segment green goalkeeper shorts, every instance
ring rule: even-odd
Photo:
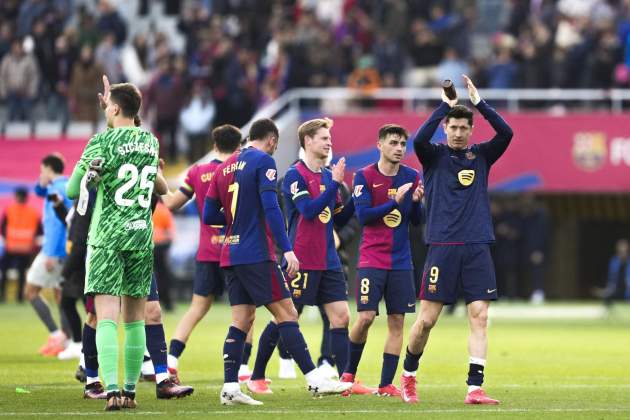
[[[86,260],[86,271],[85,294],[123,296],[128,296],[136,298],[142,298],[149,295],[153,269],[153,249],[139,250],[117,250],[95,247],[88,245]]]

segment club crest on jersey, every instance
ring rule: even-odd
[[[435,284],[429,284],[428,287],[428,292],[431,293],[436,293],[437,291],[437,285]]]
[[[323,211],[320,213],[318,217],[320,221],[324,224],[326,224],[330,221],[331,217],[331,212],[329,208],[330,207],[325,207]]]
[[[393,209],[390,213],[383,217],[383,221],[385,225],[391,228],[395,228],[400,225],[402,217],[401,212],[397,209]]]
[[[354,189],[354,196],[357,197],[361,196],[363,187],[363,185],[356,185]]]
[[[475,176],[475,171],[473,170],[461,170],[458,174],[458,179],[460,183],[464,186],[469,186],[473,183]]]
[[[476,157],[476,155],[470,151],[468,151],[465,155],[468,160],[474,160]]]
[[[268,169],[266,172],[266,176],[270,181],[274,181],[276,178],[277,171],[274,169]]]
[[[360,298],[361,305],[362,304],[368,304],[369,302],[369,296],[365,295],[362,295]]]

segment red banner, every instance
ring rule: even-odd
[[[630,119],[628,115],[592,114],[577,114],[555,117],[544,114],[529,113],[525,114],[502,114],[515,133],[512,143],[505,153],[493,167],[490,179],[491,189],[511,191],[534,190],[561,192],[621,192],[630,190]],[[412,133],[419,127],[428,115],[418,115],[399,113],[378,113],[374,114],[348,115],[334,117],[333,138],[333,147],[336,157],[346,156],[350,169],[357,169],[377,160],[376,144],[378,128],[385,123],[396,123],[405,127]],[[491,126],[476,112],[472,141],[477,142],[490,139],[494,133]],[[420,165],[410,144],[406,163],[420,170]],[[432,141],[444,141],[444,133],[440,127]]]

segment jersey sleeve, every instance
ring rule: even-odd
[[[66,188],[67,196],[71,199],[77,198],[79,194],[81,180],[87,171],[92,160],[98,157],[102,157],[102,150],[100,142],[102,135],[99,133],[92,137],[86,146],[81,157],[75,166]],[[104,166],[103,171],[107,167],[107,162],[104,162]]]
[[[206,198],[209,198],[216,201],[219,201],[218,187],[217,182],[217,178],[216,173],[218,169],[217,169],[209,182],[208,189],[206,193]]]
[[[258,165],[256,172],[259,193],[266,191],[271,190],[275,192],[277,187],[277,171],[275,162],[271,156],[265,154],[261,158]]]
[[[282,191],[284,195],[291,198],[294,203],[302,199],[311,197],[307,185],[301,174],[295,169],[291,168],[287,172],[283,181]]]
[[[371,197],[371,191],[369,190],[369,186],[362,171],[358,171],[355,175],[354,179],[352,196],[355,203],[355,205],[361,204],[364,205],[371,205],[372,198]]]
[[[194,184],[193,180],[197,169],[197,165],[193,165],[188,171],[185,179],[179,189],[182,193],[188,197],[189,199],[193,197],[194,193]]]

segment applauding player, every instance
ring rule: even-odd
[[[482,387],[487,349],[487,323],[489,302],[497,299],[496,279],[489,246],[494,240],[487,185],[490,168],[500,157],[509,145],[513,132],[497,112],[481,99],[473,83],[467,76],[463,76],[467,85],[471,102],[497,132],[490,141],[469,146],[473,125],[473,113],[466,106],[457,105],[457,98],[451,100],[443,92],[441,104],[421,127],[414,138],[414,149],[423,167],[426,190],[427,223],[426,238],[429,248],[424,270],[420,294],[421,303],[420,312],[411,332],[402,376],[403,400],[410,403],[417,402],[415,375],[431,330],[436,323],[444,304],[453,304],[456,300],[458,291],[462,292],[466,301],[470,328],[469,347],[470,355],[466,404],[499,404],[497,400],[487,397]],[[431,144],[430,140],[443,118],[448,144]]]
[[[403,338],[404,314],[415,311],[415,294],[409,236],[409,220],[416,226],[421,222],[421,200],[423,191],[418,172],[400,163],[405,154],[408,134],[402,126],[387,124],[379,129],[377,146],[380,152],[380,158],[378,162],[360,170],[355,174],[353,195],[358,218],[363,227],[360,249],[357,279],[357,309],[360,315],[350,331],[350,357],[341,381],[353,383],[367,338],[368,331],[377,314],[380,300],[384,298],[387,311],[388,333],[385,344],[380,384],[376,394],[383,396],[401,396],[400,391],[392,383],[398,364]],[[364,394],[370,390],[357,383],[352,386],[352,393]]]
[[[238,382],[238,370],[241,362],[245,338],[253,323],[257,306],[266,306],[278,322],[279,335],[306,378],[310,390],[317,394],[340,393],[349,388],[345,384],[325,378],[315,367],[297,322],[297,312],[289,296],[289,288],[275,259],[273,239],[283,251],[289,277],[293,277],[299,272],[299,263],[292,249],[278,202],[276,193],[277,171],[275,162],[271,156],[277,148],[279,133],[275,123],[268,119],[256,120],[251,128],[249,145],[218,166],[211,181],[205,201],[203,219],[205,224],[226,226],[225,240],[221,252],[221,267],[225,269],[230,303],[232,307],[232,322],[223,347],[224,373],[224,384],[220,398],[222,405],[240,404],[255,405],[262,404],[241,392]]]
[[[305,158],[292,165],[285,176],[282,189],[289,226],[289,237],[300,263],[300,272],[289,282],[294,303],[299,306],[308,305],[322,306],[330,322],[330,340],[333,358],[339,370],[340,377],[347,361],[349,313],[346,282],[335,246],[333,234],[333,223],[338,227],[345,225],[354,212],[352,200],[344,207],[338,189],[344,178],[345,159],[341,158],[331,171],[324,166],[331,151],[332,141],[330,131],[332,120],[325,118],[307,121],[298,128],[299,145],[305,150]],[[248,388],[255,393],[270,393],[265,377],[265,368],[279,337],[277,324],[272,320],[261,335],[255,366]]]

